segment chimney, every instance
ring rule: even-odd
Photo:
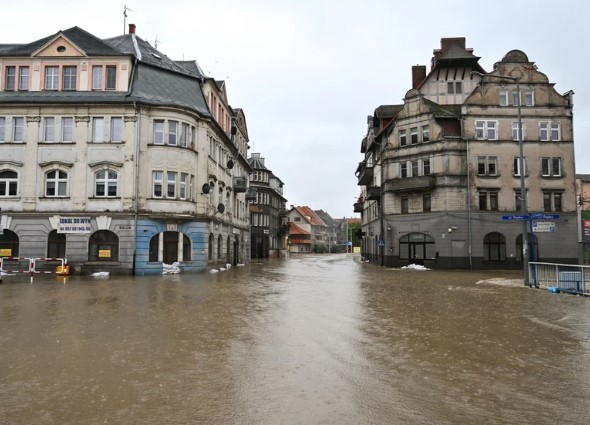
[[[412,88],[416,90],[425,79],[426,77],[426,66],[424,65],[414,65],[416,66],[412,66]]]
[[[135,34],[136,25],[134,24],[129,24],[128,27],[129,28],[128,33],[131,34]]]

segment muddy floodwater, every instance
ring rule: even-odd
[[[75,276],[66,279],[39,276],[31,284],[27,276],[5,276],[0,289],[0,424],[18,425],[45,424],[557,424],[590,424],[590,299],[523,287],[521,271],[451,272],[390,269],[362,263],[350,254],[295,256],[287,259],[263,261],[217,273],[185,274],[135,278],[110,276],[106,279]]]

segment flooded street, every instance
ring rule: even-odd
[[[293,256],[288,259],[266,261],[213,274],[94,278],[73,276],[65,281],[51,277],[36,278],[30,285],[28,277],[8,276],[0,287],[0,424],[468,424],[586,424],[590,422],[590,299],[527,288],[509,281],[522,278],[522,272],[462,272],[397,270],[361,263],[349,254]]]

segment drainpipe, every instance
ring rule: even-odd
[[[466,143],[466,162],[467,184],[467,210],[468,220],[467,224],[468,236],[468,254],[469,268],[471,272],[473,270],[472,259],[472,228],[471,205],[471,199],[470,176],[469,163],[470,165],[469,157],[470,153],[469,148],[469,139],[464,137],[464,124],[465,114],[462,114],[460,122],[461,126],[461,134]]]

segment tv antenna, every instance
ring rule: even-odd
[[[123,14],[124,16],[124,22],[123,31],[123,35],[125,35],[126,27],[127,10],[128,11],[133,11],[125,5],[124,8]]]
[[[156,34],[154,45],[155,49],[157,49],[159,40],[158,39],[158,35]]]

